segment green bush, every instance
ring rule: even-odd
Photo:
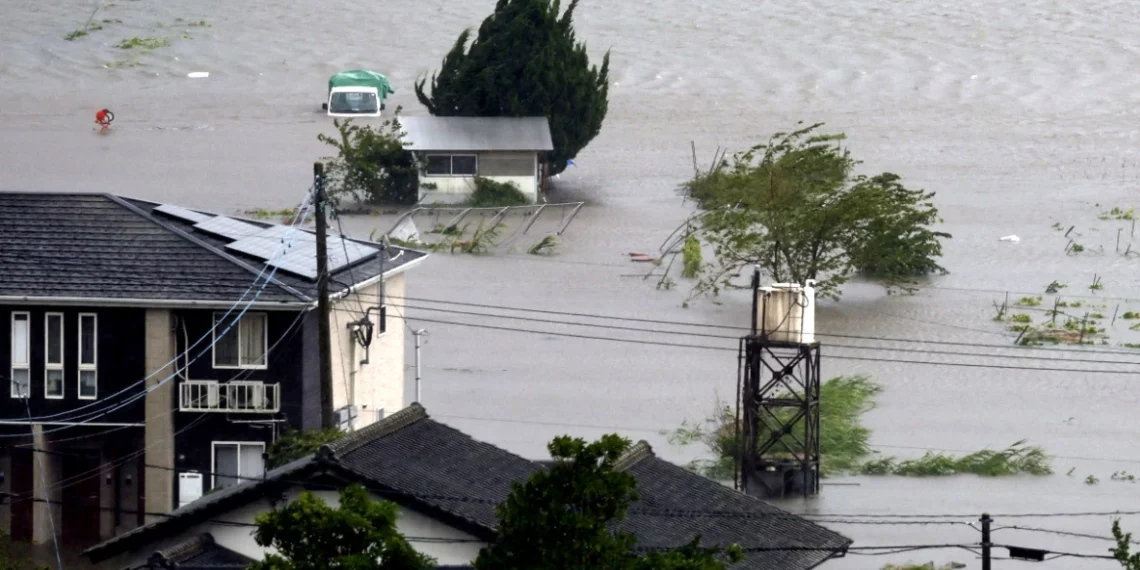
[[[530,204],[530,200],[522,192],[514,182],[500,182],[482,177],[476,177],[474,190],[468,204],[474,207],[500,207],[526,205]]]
[[[686,278],[695,278],[699,274],[702,261],[702,256],[699,239],[693,234],[690,234],[685,240],[682,250],[683,262],[682,276]]]
[[[351,197],[361,202],[376,203],[413,203],[418,199],[419,183],[419,164],[413,154],[405,150],[401,141],[402,129],[397,119],[386,120],[378,126],[352,124],[351,118],[341,121],[337,119],[333,121],[338,133],[334,136],[318,135],[320,141],[336,149],[337,156],[326,158],[326,189],[331,200],[337,204],[345,197]]]
[[[268,460],[267,468],[274,468],[315,453],[323,445],[345,436],[345,432],[339,429],[326,429],[300,432],[295,430],[287,432],[276,440],[269,448],[267,452]]]

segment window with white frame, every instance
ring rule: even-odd
[[[213,442],[213,467],[213,488],[221,488],[237,484],[245,481],[262,477],[265,471],[264,460],[265,444],[261,442]]]
[[[433,154],[426,157],[425,175],[430,176],[476,176],[478,169],[478,159],[476,154]]]
[[[30,314],[26,312],[14,312],[11,316],[11,374],[10,397],[15,398],[28,398],[30,393]]]
[[[45,398],[59,399],[64,397],[64,315],[60,313],[45,313]]]
[[[97,399],[97,314],[84,313],[79,315],[78,338],[78,398],[83,399]]]
[[[214,324],[213,368],[250,368],[259,369],[266,368],[267,324],[267,313],[245,313],[235,325],[232,319],[223,313],[214,313]]]

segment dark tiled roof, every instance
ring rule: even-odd
[[[470,533],[486,535],[498,524],[494,508],[508,497],[513,482],[522,482],[541,467],[530,461],[487,443],[476,440],[458,430],[431,420],[419,404],[413,404],[390,417],[329,446],[341,465],[396,492],[391,499],[401,503],[401,495],[432,510],[455,517],[468,524]]]
[[[647,443],[642,442],[629,452],[619,465],[637,479],[640,500],[632,506],[626,519],[617,525],[616,529],[636,534],[639,548],[675,547],[686,543],[699,533],[702,537],[702,544],[722,546],[738,543],[746,552],[744,560],[730,568],[737,570],[782,570],[792,568],[813,568],[852,543],[849,539],[820,526],[654,456]],[[728,516],[685,516],[684,512],[713,511],[732,514]],[[817,548],[821,550],[753,551],[747,549],[781,548]]]
[[[113,301],[120,300],[190,301],[230,303],[242,297],[265,266],[262,261],[225,251],[224,242],[192,229],[192,225],[150,212],[157,204],[105,194],[0,192],[0,276],[0,297],[84,298]],[[315,283],[279,272],[258,297],[258,303],[309,304],[315,297]],[[333,274],[333,290],[344,288],[338,283],[357,283],[380,275],[379,260],[368,260]],[[384,267],[385,272],[426,255],[393,247],[392,258]]]
[[[513,483],[522,483],[543,466],[486,443],[432,420],[418,403],[321,448],[316,455],[269,472],[265,481],[247,482],[207,496],[173,513],[170,517],[106,542],[87,551],[96,561],[158,537],[185,530],[193,521],[207,519],[270,492],[273,480],[288,482],[322,473],[334,473],[342,480],[359,480],[378,495],[414,509],[485,540],[492,538],[497,521],[494,508],[508,497]],[[738,544],[746,549],[800,548],[817,550],[750,551],[734,570],[781,570],[813,568],[850,544],[845,537],[655,457],[644,441],[629,451],[617,465],[637,478],[640,500],[632,506],[626,519],[614,525],[616,530],[634,533],[641,549],[678,548],[700,534],[704,545]],[[729,512],[733,516],[698,516],[693,511]]]
[[[207,533],[193,537],[184,542],[165,550],[156,552],[150,559],[150,565],[157,568],[176,568],[182,570],[244,570],[253,560],[245,556],[216,544],[212,536]]]

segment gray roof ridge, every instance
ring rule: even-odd
[[[413,402],[411,405],[393,414],[333,442],[323,445],[317,455],[333,458],[338,454],[348,453],[374,440],[394,433],[406,427],[429,417],[424,407],[417,402]]]
[[[194,236],[181,229],[169,224],[155,216],[142,210],[122,197],[108,193],[103,193],[107,198],[121,207],[159,226],[165,230],[186,240],[247,271],[256,277],[261,276],[264,272]],[[283,283],[274,276],[264,275],[269,282],[303,302],[310,303],[313,299],[290,286]]]
[[[194,536],[187,540],[172,546],[166,549],[157,551],[152,555],[152,559],[158,559],[157,561],[166,563],[175,562],[190,555],[198,553],[206,547],[216,542],[210,533],[201,533]]]
[[[628,450],[615,462],[614,467],[615,471],[624,471],[632,467],[644,459],[656,457],[650,444],[646,440],[641,440],[635,444]]]

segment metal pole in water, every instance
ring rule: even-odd
[[[415,338],[415,401],[422,404],[421,383],[422,372],[421,365],[421,336],[426,335],[427,331],[423,329],[419,329],[412,332]]]
[[[982,535],[982,570],[991,570],[991,548],[992,546],[990,533],[991,529],[990,525],[992,520],[988,513],[983,513],[980,520],[982,527],[981,533]]]

